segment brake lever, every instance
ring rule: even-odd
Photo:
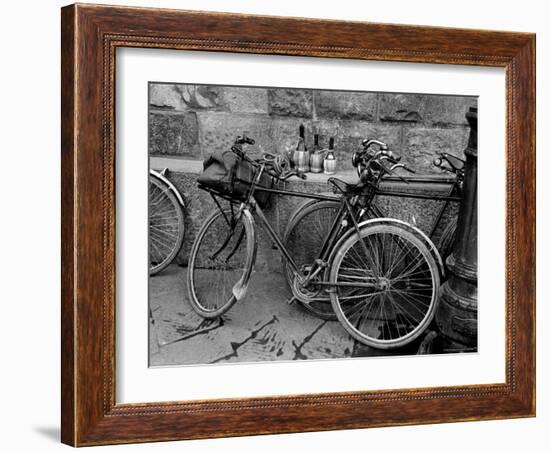
[[[402,181],[407,184],[408,184],[411,182],[399,174],[394,174],[392,171],[392,175],[396,176],[397,177]],[[394,167],[393,167],[389,170],[393,171]],[[396,166],[398,165],[393,165]]]
[[[393,167],[397,165],[399,161],[400,160],[391,155],[383,154],[379,159],[379,161],[383,161],[387,160],[394,165]]]
[[[377,159],[379,160],[373,160],[372,163],[376,163],[379,168],[386,174],[391,175],[390,169],[388,169],[380,160],[382,159]]]
[[[241,145],[245,144],[252,145],[256,144],[254,139],[247,136],[245,132],[243,135],[238,135],[234,143],[236,145]]]
[[[393,165],[390,170],[393,172],[395,169],[400,168],[401,168],[411,173],[415,174],[417,172],[416,171],[402,163],[401,163]],[[395,175],[401,179],[403,181],[408,184],[411,182],[398,174],[394,174]]]

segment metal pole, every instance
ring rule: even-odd
[[[477,144],[477,108],[471,108],[466,115],[470,128],[468,145],[464,152],[466,157],[463,196],[459,211],[457,233],[452,253],[447,260],[447,266],[449,270],[449,279],[442,285],[439,308],[436,315],[436,323],[443,338],[450,342],[450,346],[458,350],[472,350],[477,349],[477,313],[478,309],[477,286],[477,182],[478,153]]]

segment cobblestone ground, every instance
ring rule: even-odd
[[[365,357],[389,354],[362,345],[353,340],[337,321],[328,321],[315,317],[295,303],[287,304],[290,293],[281,274],[273,273],[253,273],[246,297],[235,305],[221,320],[205,321],[193,312],[186,298],[186,268],[173,265],[160,274],[150,278],[150,366],[242,362]],[[401,355],[415,353],[418,345],[392,352]]]

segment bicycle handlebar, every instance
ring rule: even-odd
[[[381,141],[374,139],[369,139],[367,138],[362,141],[362,144],[366,151],[370,146],[375,144],[379,146],[381,150],[387,150],[388,148],[387,144]]]
[[[416,172],[404,164],[398,164],[401,160],[401,155],[389,149],[387,144],[379,140],[371,139],[364,139],[362,142],[363,150],[356,152],[352,159],[352,164],[360,170],[362,166],[367,167],[371,167],[373,164],[378,166],[378,169],[388,173],[398,168],[402,168],[412,173]],[[372,145],[376,145],[380,148],[377,151],[369,150]],[[383,161],[387,161],[393,165],[389,168],[382,164]]]
[[[255,144],[255,140],[254,139],[247,136],[246,135],[246,134],[241,135],[243,136],[237,136],[236,140],[235,140],[234,144],[240,145],[244,144],[253,145]]]

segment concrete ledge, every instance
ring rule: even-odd
[[[171,172],[178,172],[190,174],[200,174],[203,170],[203,160],[173,157],[166,157],[150,156],[150,167],[155,170],[160,171],[166,168]],[[404,178],[433,178],[434,182],[428,181],[421,183],[408,184],[402,181],[396,180],[394,176],[391,180],[383,181],[381,187],[392,189],[403,189],[413,191],[421,190],[438,192],[445,191],[445,187],[444,182],[451,182],[453,178],[443,173],[439,174],[435,174],[414,176],[407,176]],[[287,183],[292,184],[295,182],[318,183],[327,184],[329,177],[336,177],[350,183],[356,183],[358,179],[355,169],[349,169],[336,172],[334,175],[327,175],[323,173],[316,173],[308,172],[305,180],[294,178],[289,179]]]

